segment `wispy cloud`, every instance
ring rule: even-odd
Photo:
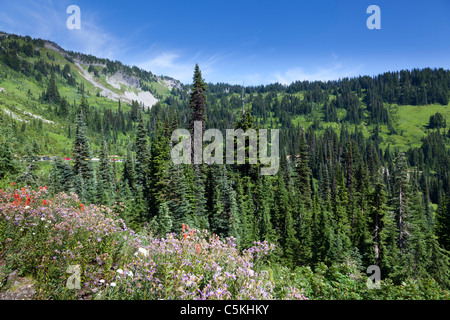
[[[70,15],[66,11],[67,7],[73,3],[66,0],[56,2],[51,0],[35,1],[29,0],[27,1],[10,1],[2,7],[0,15],[0,30],[51,40],[57,43],[66,49],[77,51],[105,58],[114,58],[119,56],[125,46],[123,41],[105,31],[100,25],[98,17],[93,13],[83,9],[83,6],[80,7],[81,15],[81,29],[68,30],[66,22]]]
[[[216,67],[217,63],[223,58],[218,54],[207,56],[199,52],[193,54],[189,54],[182,51],[174,49],[175,50],[159,51],[147,50],[148,56],[137,60],[134,64],[143,69],[148,70],[155,74],[169,76],[181,81],[183,83],[191,83],[195,64],[198,63],[202,72],[202,76],[205,78],[211,78],[218,70]]]
[[[336,80],[348,77],[356,76],[360,73],[363,68],[362,64],[347,66],[342,63],[337,61],[338,57],[337,55],[333,53],[333,63],[328,67],[320,67],[313,69],[306,70],[302,67],[296,67],[290,68],[283,72],[274,72],[270,81],[288,85],[296,81],[321,81]]]

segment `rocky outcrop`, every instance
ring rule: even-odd
[[[118,89],[120,89],[120,84],[122,84],[130,86],[136,88],[140,88],[140,80],[138,77],[134,76],[130,76],[125,74],[121,71],[118,71],[106,79],[109,84]]]
[[[15,270],[8,275],[7,279],[6,284],[0,291],[0,300],[32,300],[34,297],[36,292],[35,288],[35,284],[34,280],[28,277],[23,277],[19,276],[19,271]]]

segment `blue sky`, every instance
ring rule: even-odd
[[[278,1],[228,0],[138,1],[52,0],[0,0],[0,31],[52,40],[67,49],[120,61],[129,65],[136,65],[159,75],[167,75],[180,80],[184,83],[191,83],[194,66],[198,63],[206,82],[223,82],[235,84],[256,85],[278,82],[288,84],[296,80],[330,80],[361,75],[374,75],[387,71],[428,67],[450,68],[450,1],[444,0],[417,1],[389,0]],[[69,30],[65,24],[70,15],[65,12],[69,5],[78,5],[81,11],[81,30]],[[370,14],[366,14],[367,7],[373,4],[381,8],[381,30],[370,30],[365,26]]]

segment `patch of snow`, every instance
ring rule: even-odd
[[[136,93],[131,91],[126,91],[123,97],[131,102],[131,100],[136,100],[141,103],[146,107],[150,108],[151,107],[158,102],[158,98],[157,100],[150,92],[145,91]]]
[[[33,118],[42,120],[44,122],[50,124],[54,124],[54,122],[50,120],[45,119],[40,116],[32,114],[32,113],[25,111],[23,111],[23,113],[33,117]]]
[[[16,120],[27,123],[28,121],[22,119],[17,115],[11,111],[7,109],[3,109],[4,112],[11,117]]]

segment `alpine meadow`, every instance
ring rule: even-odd
[[[445,120],[450,116],[450,69],[426,67],[394,70],[378,74],[343,77],[335,80],[296,80],[288,84],[241,85],[209,81],[200,62],[189,64],[190,84],[120,61],[65,49],[51,40],[0,31],[0,299],[61,300],[242,300],[450,300],[450,129]]]

